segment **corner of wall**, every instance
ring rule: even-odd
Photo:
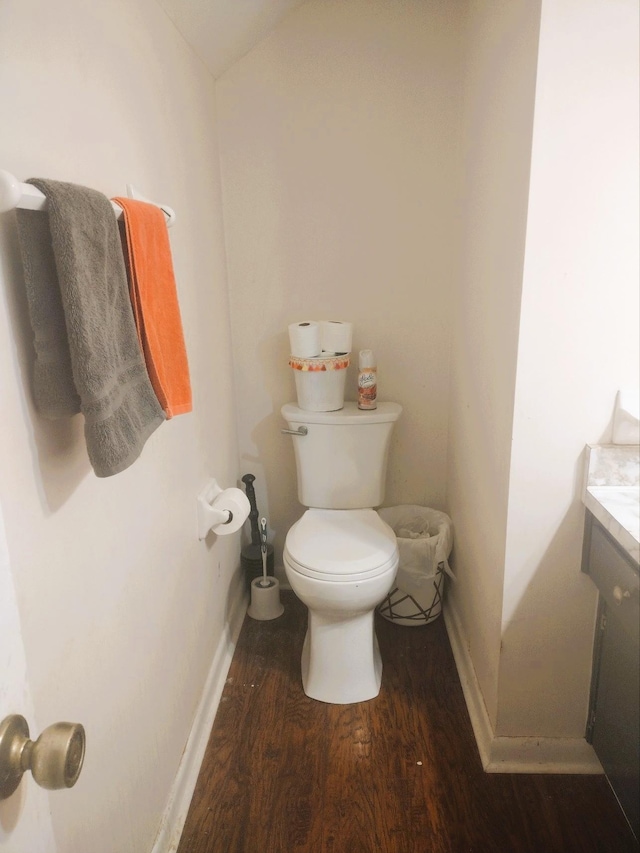
[[[450,642],[483,768],[488,773],[603,774],[603,769],[591,745],[583,738],[500,737],[495,735],[476,673],[460,618],[449,600],[443,612]]]

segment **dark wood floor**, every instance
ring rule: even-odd
[[[442,618],[423,627],[401,627],[379,619],[377,629],[384,665],[382,691],[375,701],[336,707],[306,698],[300,681],[300,656],[306,624],[306,610],[291,593],[284,593],[285,615],[269,623],[245,619],[191,805],[178,853],[431,853],[636,853],[637,847],[604,777],[484,774]]]

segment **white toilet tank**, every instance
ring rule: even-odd
[[[281,411],[291,431],[306,426],[307,435],[293,435],[293,441],[297,468],[298,498],[303,506],[314,508],[339,509],[373,508],[383,503],[389,445],[393,426],[403,410],[399,404],[387,402],[379,403],[375,410],[358,410],[356,402],[346,402],[342,410],[331,412],[314,412],[303,410],[294,404],[285,404]]]

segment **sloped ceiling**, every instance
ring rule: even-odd
[[[216,78],[263,39],[282,17],[291,9],[301,4],[305,0],[157,0],[187,41],[194,49]]]

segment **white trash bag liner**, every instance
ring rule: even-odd
[[[399,552],[399,566],[394,588],[378,608],[381,615],[390,620],[405,625],[422,625],[434,620],[441,614],[445,572],[455,580],[448,562],[452,547],[452,526],[450,518],[443,512],[416,505],[402,505],[378,510],[379,515],[396,533]]]

